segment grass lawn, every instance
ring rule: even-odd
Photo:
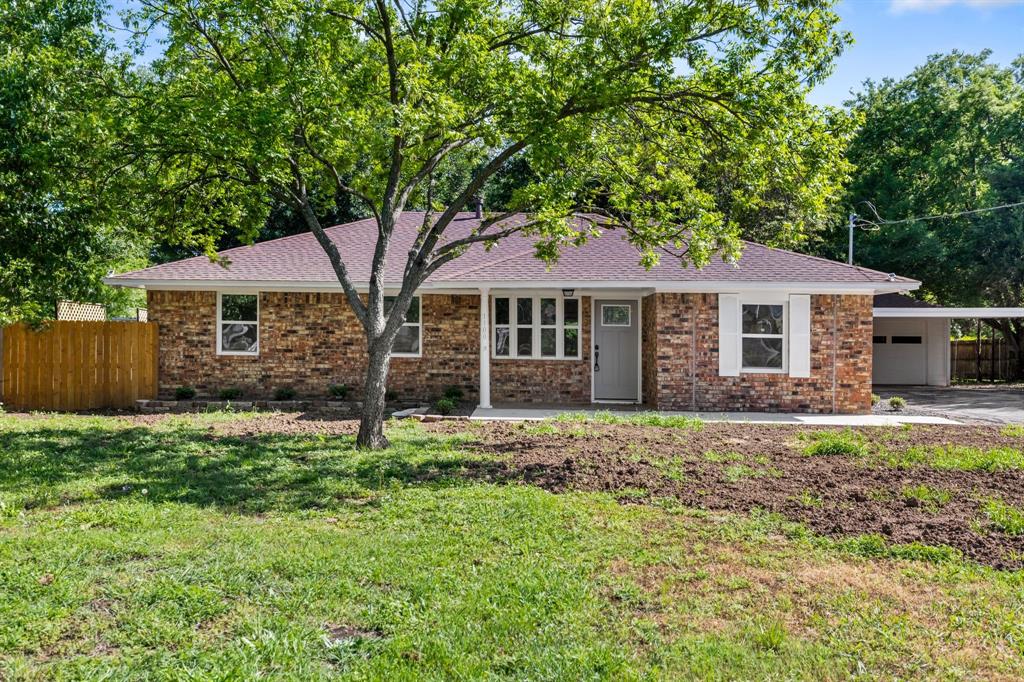
[[[149,420],[70,416],[0,417],[0,679],[479,679],[840,679],[854,676],[914,678],[1018,677],[1024,674],[1024,572],[999,571],[955,558],[929,562],[900,558],[900,551],[873,540],[827,539],[768,513],[733,514],[696,510],[667,497],[629,505],[604,492],[550,492],[522,483],[491,483],[464,474],[481,460],[498,457],[473,446],[474,433],[436,432],[407,421],[387,428],[395,447],[377,454],[355,451],[350,434],[246,432],[251,415],[214,414]],[[905,494],[940,506],[934,492],[923,487]],[[990,512],[1015,529],[1020,519],[993,505]]]

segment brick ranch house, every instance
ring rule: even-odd
[[[747,242],[738,264],[715,261],[703,268],[684,267],[668,256],[649,271],[639,264],[636,249],[611,230],[577,248],[567,248],[553,267],[537,260],[529,237],[511,236],[489,251],[477,245],[433,274],[421,287],[397,341],[388,385],[403,400],[431,400],[453,385],[483,407],[501,403],[589,404],[594,403],[640,403],[653,409],[857,413],[871,410],[873,296],[918,288],[914,280]],[[301,396],[324,396],[330,384],[348,384],[358,393],[365,369],[365,338],[314,235],[308,233],[223,251],[226,267],[201,256],[108,277],[107,284],[146,288],[150,320],[159,324],[159,394],[169,398],[179,385],[195,386],[200,395],[214,395],[224,387],[238,387],[251,397],[269,396],[276,388],[291,387]],[[329,228],[355,282],[366,284],[377,231],[372,219]],[[406,254],[423,216],[409,211],[401,217],[393,238],[384,281],[398,288]],[[473,213],[461,213],[448,231],[463,235],[480,223]]]

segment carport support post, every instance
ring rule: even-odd
[[[979,385],[982,381],[981,364],[982,355],[981,354],[981,325],[980,318],[976,318],[976,380]]]
[[[483,409],[491,409],[490,392],[490,354],[489,289],[481,286],[480,291],[480,359],[479,382],[479,407]]]

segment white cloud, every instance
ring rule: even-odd
[[[960,5],[978,9],[989,9],[1002,6],[1017,5],[1024,5],[1024,0],[890,0],[890,11],[894,13],[900,13],[918,11],[934,11],[953,5]]]

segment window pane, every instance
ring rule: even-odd
[[[247,352],[257,352],[257,324],[247,324],[225,323],[221,325],[221,351]]]
[[[602,305],[602,324],[606,326],[630,326],[630,306],[626,305]]]
[[[524,325],[532,324],[532,310],[533,300],[528,298],[517,298],[517,324]]]
[[[224,321],[248,321],[252,322],[257,320],[257,295],[232,295],[224,294],[221,299],[221,319]]]
[[[742,342],[742,360],[744,368],[782,369],[783,365],[783,357],[782,353],[783,343],[782,338],[744,338]]]
[[[578,324],[579,316],[579,301],[576,299],[565,299],[563,302],[563,309],[564,325],[573,325]]]
[[[520,356],[532,356],[532,327],[517,327],[517,354]]]
[[[553,328],[541,328],[541,355],[544,357],[553,357],[557,355],[557,335],[557,329]]]
[[[542,325],[557,325],[557,311],[555,298],[542,298],[540,302],[540,321]]]
[[[743,305],[742,326],[742,332],[752,334],[783,334],[783,305],[749,305]]]
[[[495,324],[505,325],[509,324],[509,298],[495,298]]]
[[[419,326],[405,325],[398,332],[393,348],[393,353],[407,353],[414,354],[419,352],[420,346],[420,330]]]
[[[564,331],[564,345],[563,352],[566,357],[576,357],[578,354],[578,340],[579,330],[575,328],[566,328]]]
[[[420,315],[419,306],[419,296],[414,296],[411,300],[409,308],[406,315],[406,322],[411,323],[418,323]],[[391,296],[385,296],[383,303],[384,315],[387,316],[391,310],[397,297]]]
[[[510,348],[510,329],[507,327],[497,327],[495,331],[495,356],[508,356]]]

